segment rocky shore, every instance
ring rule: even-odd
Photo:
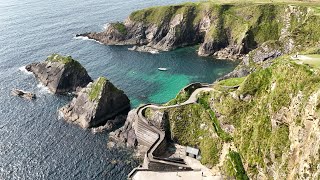
[[[280,4],[253,4],[241,5],[243,4],[232,5],[216,4],[212,2],[201,3],[189,3],[181,5],[177,5],[149,8],[133,12],[124,22],[110,23],[106,30],[102,32],[93,32],[81,34],[78,36],[84,36],[95,40],[107,45],[136,45],[129,50],[135,50],[143,52],[169,51],[181,47],[199,44],[198,56],[213,56],[223,59],[244,59],[249,52],[251,58],[259,60],[303,50],[309,47],[299,42],[306,41],[312,45],[316,45],[317,41],[308,36],[297,34],[299,26],[303,23],[314,26],[314,18],[311,13],[315,11],[311,7]],[[269,47],[270,51],[264,48],[266,44],[273,45],[277,44],[277,48]],[[304,33],[313,33],[314,29],[303,29]],[[250,53],[256,50],[261,53]],[[298,22],[290,24],[291,21]],[[272,52],[276,49],[279,52]]]

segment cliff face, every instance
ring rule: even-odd
[[[132,13],[124,23],[111,23],[106,31],[98,33],[88,33],[83,35],[109,45],[122,45],[126,44],[135,45],[144,45],[162,51],[166,51],[185,46],[190,45],[200,44],[198,54],[202,56],[216,55],[221,57],[237,59],[259,47],[264,43],[275,42],[281,47],[280,53],[287,53],[304,50],[305,48],[319,45],[320,35],[317,28],[320,21],[320,17],[316,14],[317,9],[315,7],[287,5],[257,4],[252,4],[222,5],[211,2],[203,2],[199,3],[188,3],[180,5],[156,7],[137,11]]]
[[[37,63],[33,63],[25,67],[28,71],[32,72],[39,81],[49,88],[50,91],[54,93],[61,93],[72,92],[77,90],[77,88],[81,88],[85,87],[88,83],[92,81],[85,68],[78,62],[70,57],[71,56],[65,57],[57,54],[53,54],[46,59],[46,61]]]
[[[92,83],[90,83],[78,93],[77,97],[76,97],[68,104],[60,109],[60,111],[65,119],[68,121],[78,124],[83,128],[89,128],[97,126],[106,123],[110,119],[114,117],[120,113],[130,108],[130,102],[127,96],[122,91],[118,89],[110,82],[104,77],[101,77]]]

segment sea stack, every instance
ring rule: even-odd
[[[108,80],[104,77],[100,77],[93,82],[88,84],[87,87],[83,88],[73,100],[68,104],[63,107],[59,110],[65,120],[69,121],[73,123],[77,124],[83,128],[87,128],[96,127],[105,124],[107,121],[130,108],[130,102],[128,98],[123,91],[117,88]]]
[[[51,92],[57,94],[61,94],[69,92],[73,92],[80,88],[85,87],[88,83],[92,81],[91,77],[88,74],[86,70],[79,62],[75,60],[70,56],[65,57],[58,54],[53,54],[47,58],[44,62],[37,62],[26,66],[26,70],[33,73],[38,80],[47,87],[48,87]]]

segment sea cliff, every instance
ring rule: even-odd
[[[318,45],[320,37],[318,26],[320,19],[317,14],[318,10],[315,6],[299,5],[273,4],[217,4],[213,2],[202,2],[198,3],[188,3],[177,5],[154,7],[133,12],[124,22],[110,23],[107,29],[104,32],[80,34],[108,45],[135,45],[147,47],[151,51],[155,50],[166,51],[172,50],[181,47],[199,44],[198,54],[201,56],[209,56],[214,55],[221,58],[234,59],[241,59],[250,52],[258,48],[269,46],[269,50],[261,54],[251,53],[251,56],[257,56],[257,60],[262,60],[286,54],[305,50],[308,48]],[[278,49],[274,52],[274,48]]]
[[[108,45],[130,45],[145,46],[152,50],[169,51],[180,47],[199,44],[198,54],[202,56],[216,56],[230,59],[242,59],[240,65],[232,72],[206,87],[204,92],[196,91],[202,87],[195,87],[188,90],[182,90],[175,99],[162,106],[149,105],[131,111],[132,116],[128,116],[127,125],[118,132],[117,136],[122,138],[124,142],[131,138],[130,146],[136,146],[139,141],[137,128],[134,124],[143,120],[147,122],[148,126],[160,129],[160,138],[164,133],[168,140],[184,145],[198,147],[202,154],[201,162],[209,167],[217,175],[228,178],[245,179],[315,179],[319,178],[320,170],[319,166],[320,160],[319,100],[320,79],[319,66],[309,65],[292,59],[298,59],[297,52],[304,54],[320,54],[319,6],[276,4],[217,4],[210,2],[203,2],[169,6],[155,7],[133,12],[124,23],[119,22],[110,24],[106,31],[98,33],[87,33],[82,35],[96,40]],[[156,114],[166,114],[160,119],[154,118]],[[168,125],[158,127],[158,121]],[[133,136],[128,137],[129,132],[135,132]],[[151,146],[158,145],[156,140]]]

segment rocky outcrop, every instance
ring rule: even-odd
[[[15,89],[11,91],[11,94],[14,96],[16,96],[24,98],[30,100],[36,99],[36,95],[34,93],[28,92],[23,91],[18,89]]]
[[[234,150],[240,153],[244,168],[250,179],[318,179],[320,174],[319,164],[320,160],[319,155],[320,150],[319,137],[320,132],[319,125],[319,102],[320,93],[318,80],[320,76],[318,69],[294,63],[286,56],[276,59],[272,65],[264,67],[263,65],[249,75],[240,83],[238,88],[232,89],[221,89],[218,81],[216,88],[222,91],[215,94],[212,99],[208,99],[216,113],[218,121],[224,125],[221,127],[233,126],[234,130],[229,132],[233,135]],[[224,164],[220,169],[229,175],[234,176],[233,165],[229,160],[219,160]],[[258,62],[265,65],[269,60],[262,60]],[[224,81],[232,81],[235,79],[228,79]]]
[[[130,108],[130,102],[128,98],[124,93],[124,92],[118,89],[109,81],[105,77],[101,77],[92,83],[88,83],[87,87],[83,88],[71,102],[63,107],[59,110],[64,118],[66,120],[77,124],[83,128],[89,128],[94,127],[105,124],[108,120],[125,111]]]
[[[142,52],[147,52],[153,54],[158,54],[159,52],[159,50],[153,48],[145,45],[141,45],[143,46],[133,46],[132,48],[128,48],[128,50]]]
[[[98,133],[103,132],[105,131],[110,132],[115,130],[124,124],[126,120],[127,116],[123,115],[118,115],[120,116],[117,116],[113,119],[107,120],[106,124],[105,125],[94,128],[91,129],[93,133]]]
[[[241,59],[251,51],[262,46],[269,41],[278,41],[283,53],[290,53],[303,50],[312,46],[316,46],[320,39],[320,36],[317,33],[317,24],[320,20],[319,16],[316,16],[315,12],[312,6],[307,6],[276,4],[246,4],[245,6],[241,4],[216,4],[213,2],[204,2],[200,3],[189,3],[185,4],[150,8],[133,12],[124,23],[119,22],[110,24],[104,32],[94,33],[86,33],[82,35],[108,45],[137,45],[141,51],[148,52],[152,49],[156,49],[160,51],[167,51],[190,45],[201,44],[197,53],[201,56],[216,56],[223,59]],[[262,47],[267,55],[260,54],[256,56],[278,56],[280,52],[268,52]],[[303,36],[298,33],[303,32],[306,34],[317,34],[312,36]]]
[[[56,54],[50,56],[43,62],[32,63],[32,64],[26,66],[26,70],[33,73],[38,80],[43,84],[48,87],[50,91],[57,94],[71,92],[75,91],[79,88],[85,87],[88,83],[92,81],[86,70],[80,63],[75,60],[70,56],[66,57]]]
[[[134,109],[129,112],[126,120],[124,125],[120,128],[115,131],[110,133],[109,135],[109,139],[113,142],[117,144],[124,145],[122,146],[130,147],[134,148],[138,146],[137,135],[136,137],[136,132],[135,128],[138,121],[137,109]]]

